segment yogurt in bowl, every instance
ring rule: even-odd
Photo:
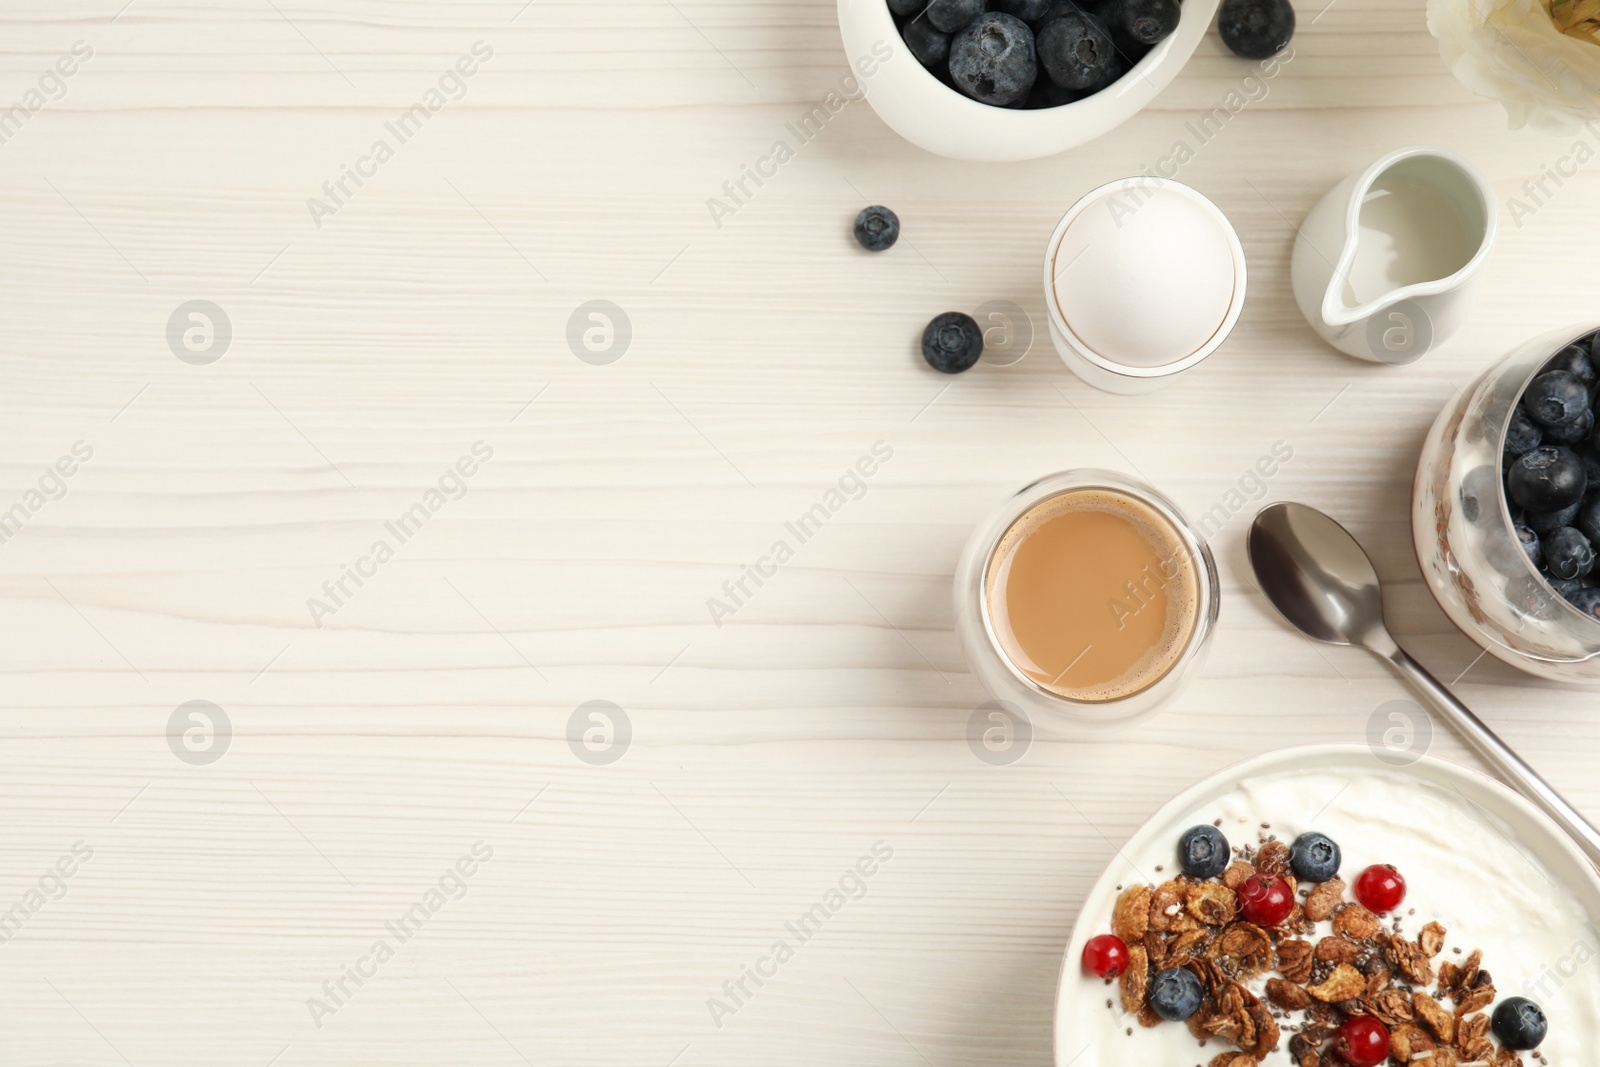
[[[1472,772],[1427,758],[1407,769],[1383,765],[1364,748],[1299,749],[1267,756],[1203,783],[1173,801],[1135,836],[1092,891],[1064,960],[1057,1007],[1056,1054],[1061,1067],[1118,1067],[1129,1063],[1291,1066],[1311,1048],[1321,1065],[1343,1064],[1324,1025],[1371,1009],[1373,991],[1338,990],[1339,981],[1373,982],[1391,995],[1378,1003],[1404,1062],[1424,1064],[1515,1063],[1517,1055],[1488,1032],[1494,1007],[1515,996],[1538,1003],[1549,1025],[1538,1051],[1520,1055],[1558,1064],[1584,1062],[1600,1026],[1600,951],[1593,917],[1600,912],[1600,879],[1556,828],[1509,790]],[[1179,879],[1177,840],[1190,826],[1218,826],[1242,856],[1267,868],[1286,857],[1288,843],[1309,830],[1326,835],[1342,848],[1342,878],[1352,883],[1369,864],[1394,864],[1408,882],[1404,902],[1387,915],[1373,916],[1341,883],[1299,884],[1295,916],[1272,931],[1273,947],[1249,962],[1215,949],[1234,917],[1191,937],[1203,957],[1236,977],[1246,1001],[1259,1000],[1258,1016],[1245,1035],[1247,1048],[1201,1025],[1218,1014],[1213,1003],[1186,1023],[1159,1020],[1143,996],[1125,1003],[1126,978],[1108,982],[1083,970],[1083,947],[1116,926],[1139,944],[1127,926],[1128,898]],[[1472,1028],[1459,1045],[1437,1037],[1439,1028]],[[1326,938],[1342,942],[1348,954],[1322,952]],[[1251,952],[1242,928],[1232,952]],[[1423,1006],[1436,1017],[1431,1028],[1421,1016]],[[1302,992],[1307,989],[1338,1000],[1321,1001]],[[1232,874],[1208,883],[1220,889]]]

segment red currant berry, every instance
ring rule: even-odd
[[[1084,969],[1101,978],[1114,978],[1121,975],[1129,964],[1129,951],[1123,940],[1115,935],[1106,934],[1093,937],[1086,943],[1082,958]]]
[[[1336,1046],[1338,1053],[1353,1067],[1376,1067],[1387,1059],[1390,1053],[1390,1033],[1381,1023],[1372,1017],[1358,1016],[1348,1020],[1339,1031]]]
[[[1239,891],[1240,909],[1245,919],[1259,926],[1266,927],[1276,926],[1290,917],[1295,903],[1293,894],[1287,882],[1283,878],[1258,873],[1245,880]]]
[[[1354,889],[1358,901],[1369,910],[1378,914],[1383,914],[1397,909],[1406,897],[1406,881],[1392,865],[1374,865],[1365,869],[1357,878]]]

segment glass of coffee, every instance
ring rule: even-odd
[[[1088,726],[1125,725],[1150,714],[1176,693],[1204,650],[1219,614],[1218,580],[1212,554],[1174,504],[1143,483],[1112,471],[1081,469],[1051,475],[1024,488],[976,528],[957,567],[954,590],[957,631],[973,673],[996,699],[1031,713],[1056,713]]]

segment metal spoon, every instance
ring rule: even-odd
[[[1276,503],[1260,511],[1251,526],[1247,551],[1261,590],[1290,624],[1310,638],[1330,644],[1362,647],[1387,661],[1446,717],[1501,777],[1544,810],[1570,835],[1593,864],[1600,868],[1600,833],[1468,708],[1398,645],[1385,626],[1379,580],[1371,561],[1352,534],[1326,514],[1300,503]]]

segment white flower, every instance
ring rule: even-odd
[[[1456,77],[1472,91],[1503,103],[1513,128],[1530,126],[1551,132],[1564,132],[1600,118],[1600,43],[1560,31],[1550,8],[1553,2],[1559,9],[1575,0],[1428,0],[1428,26],[1440,43],[1441,55]]]

